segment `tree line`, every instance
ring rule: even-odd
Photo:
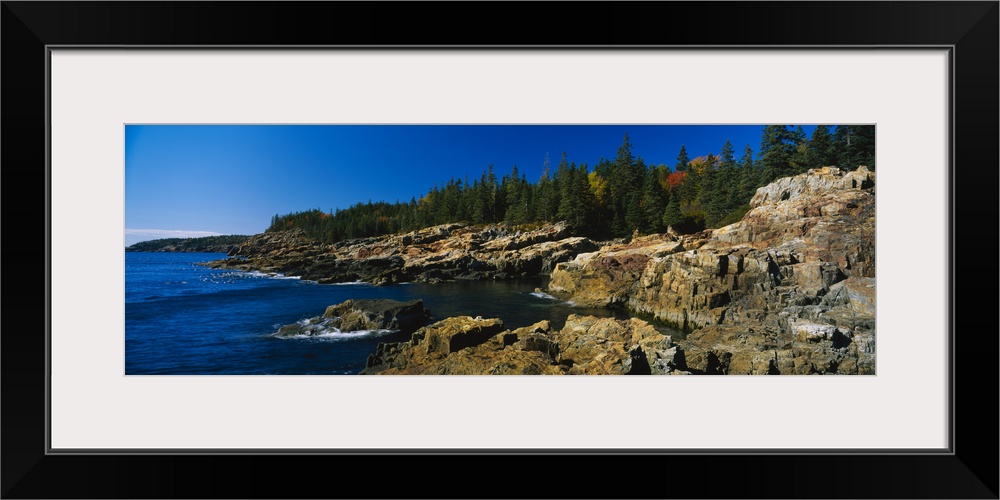
[[[143,241],[126,247],[125,252],[158,252],[162,251],[179,252],[226,252],[230,246],[243,244],[250,237],[245,235],[218,235],[192,238],[167,238]]]
[[[594,167],[569,161],[565,152],[553,170],[547,156],[540,179],[532,184],[515,165],[510,173],[498,177],[492,164],[474,181],[452,179],[407,202],[368,202],[326,213],[318,209],[273,216],[267,232],[299,228],[312,237],[329,244],[349,239],[405,232],[451,222],[479,224],[504,223],[515,226],[566,220],[575,234],[599,240],[629,236],[636,231],[645,234],[663,232],[669,227],[680,233],[691,233],[736,222],[750,209],[748,204],[756,189],[778,178],[795,175],[820,166],[840,166],[851,170],[862,164],[875,169],[875,127],[870,125],[821,125],[807,138],[801,126],[771,125],[764,128],[757,153],[747,144],[738,158],[734,145],[727,139],[719,151],[692,158],[682,144],[675,165],[648,165],[633,153],[633,147],[627,134],[613,159],[602,158]]]

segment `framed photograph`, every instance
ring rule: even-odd
[[[525,4],[321,3],[142,3],[4,2],[4,164],[10,186],[33,185],[45,197],[8,194],[8,270],[45,268],[39,292],[11,295],[4,338],[4,496],[301,496],[283,474],[320,473],[333,465],[360,479],[378,463],[428,475],[443,462],[473,475],[485,455],[541,466],[540,460],[596,461],[614,475],[642,471],[657,479],[626,496],[798,497],[997,497],[995,426],[980,428],[973,416],[995,410],[996,335],[995,303],[996,285],[982,274],[982,241],[996,241],[998,3],[648,3],[556,5],[563,16],[536,18]],[[622,341],[586,343],[589,325],[520,326],[520,310],[561,303],[603,307],[586,301],[613,291],[582,289],[589,263],[576,256],[587,250],[620,266],[664,262],[651,276],[678,270],[683,255],[662,248],[680,244],[691,262],[715,258],[711,280],[745,279],[757,253],[723,245],[740,230],[709,231],[744,218],[747,233],[773,232],[783,212],[812,213],[808,205],[762,211],[762,192],[782,203],[803,190],[765,187],[742,209],[736,163],[745,143],[758,187],[798,174],[812,190],[821,175],[854,181],[850,200],[824,198],[818,225],[868,220],[875,247],[853,253],[845,232],[784,227],[791,251],[767,251],[759,266],[771,295],[719,296],[691,291],[675,312],[661,294],[632,310],[647,315],[620,323]],[[269,233],[292,228],[320,241],[330,262],[320,269],[299,240],[276,261],[255,258],[271,240],[212,241],[210,264],[189,254],[142,263],[122,248],[155,237]],[[435,285],[462,273],[496,282],[540,273],[477,256],[468,240],[526,253],[516,238],[547,242],[538,260],[552,280],[518,290]],[[494,36],[439,21],[434,13],[464,11],[522,32],[550,32],[560,25],[601,26],[617,18],[635,27],[553,44]],[[451,218],[513,223],[511,233],[466,236],[466,255],[450,245],[440,256],[414,242]],[[383,324],[357,311],[322,309],[346,299],[424,299],[438,318],[470,315],[446,338],[428,324],[426,312],[404,327],[412,311],[371,302]],[[576,170],[592,200],[554,210],[576,221],[566,230],[544,226],[543,194],[548,165],[565,186]],[[374,272],[358,267],[362,257],[342,241],[357,237],[409,239]],[[826,134],[851,147],[849,161],[872,167],[831,171],[807,146]],[[466,209],[431,204],[450,190],[471,192],[480,174],[504,199],[476,212],[477,195],[455,201]],[[489,350],[482,344],[505,329],[488,330],[462,300],[480,301],[515,319]],[[768,134],[786,134],[803,147],[782,168],[768,167]],[[632,187],[602,187],[605,160],[644,169]],[[755,339],[725,330],[735,313],[791,336]],[[279,474],[248,484],[213,467],[252,461]],[[548,485],[553,494],[621,496],[619,484],[601,487]],[[693,148],[689,163],[675,145],[700,135],[739,143]],[[406,497],[415,493],[402,483],[382,485],[375,496]],[[714,19],[708,27],[667,29],[670,19]],[[609,373],[728,374],[732,376],[601,377]],[[243,230],[210,222],[237,216],[262,221]],[[456,373],[460,376],[333,376],[358,373]],[[198,491],[179,474],[211,480],[218,490]],[[671,475],[714,487],[673,490]],[[729,205],[711,204],[708,190],[733,192]],[[737,481],[719,483],[711,471],[740,470]],[[523,496],[516,484],[502,484],[490,495]],[[770,357],[748,358],[732,346],[741,342]],[[250,272],[260,280],[206,289]],[[453,360],[459,350],[480,360],[472,369]],[[212,340],[249,327],[255,338]],[[465,259],[459,271],[437,265],[445,258]],[[317,209],[314,192],[337,200]],[[465,235],[456,226],[431,239]],[[765,373],[834,375],[766,377]],[[830,266],[795,267],[819,259]]]

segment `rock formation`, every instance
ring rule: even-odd
[[[850,173],[829,166],[760,187],[750,203],[751,209],[738,223],[688,236],[666,234],[637,238],[576,256],[574,260],[558,264],[550,277],[549,292],[569,299],[581,305],[623,307],[693,333],[679,342],[686,354],[687,366],[697,373],[874,373],[875,295],[875,175],[864,166]]]
[[[412,281],[430,283],[460,279],[498,279],[549,274],[557,263],[571,259],[579,253],[596,250],[599,246],[585,237],[569,237],[569,229],[564,222],[529,231],[517,231],[502,225],[474,226],[447,224],[403,234],[351,240],[329,245],[306,238],[301,230],[292,230],[255,235],[237,249],[230,252],[232,258],[206,263],[209,267],[281,273],[325,283],[364,281],[380,285]]]
[[[463,316],[444,319],[415,331],[408,342],[380,343],[375,353],[370,355],[362,374],[436,374],[471,375],[504,374],[518,375],[603,374],[670,374],[683,365],[683,354],[671,338],[660,333],[651,325],[639,319],[619,320],[589,316],[570,315],[562,330],[553,330],[548,321],[513,330],[504,330],[502,320]]]
[[[430,319],[429,311],[424,309],[422,300],[402,302],[388,299],[371,299],[369,300],[348,300],[340,304],[328,306],[323,315],[281,327],[275,335],[281,337],[318,336],[332,332],[393,330],[412,331],[422,326]]]

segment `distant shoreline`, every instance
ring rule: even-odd
[[[245,242],[251,236],[243,235],[222,235],[191,238],[168,238],[144,241],[125,247],[125,252],[174,252],[197,253],[227,253]]]

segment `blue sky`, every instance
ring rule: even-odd
[[[325,212],[367,201],[406,201],[451,178],[475,180],[492,164],[498,177],[509,173],[514,165],[533,183],[539,179],[547,153],[554,171],[564,151],[569,162],[586,163],[592,169],[601,157],[613,159],[627,131],[635,154],[649,164],[674,164],[682,143],[692,158],[710,153],[718,154],[727,138],[734,144],[738,160],[747,144],[757,153],[763,126],[747,125],[257,125],[127,125],[125,131],[125,211],[126,245],[149,239],[227,234],[255,234],[265,231],[273,215],[318,208]],[[807,135],[816,127],[805,126]]]

